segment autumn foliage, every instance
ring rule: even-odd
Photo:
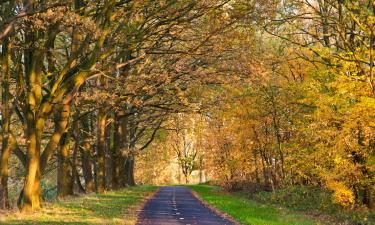
[[[0,176],[0,207],[6,209],[17,204],[21,211],[28,212],[38,209],[51,191],[55,190],[55,197],[61,198],[78,193],[102,192],[134,185],[137,181],[161,183],[169,181],[168,163],[174,161],[181,176],[179,180],[188,184],[194,171],[199,171],[200,181],[205,176],[231,190],[273,191],[298,186],[311,186],[330,193],[332,202],[347,210],[361,208],[374,209],[375,181],[375,126],[374,41],[375,7],[373,1],[295,0],[232,1],[228,0],[145,0],[55,1],[9,0],[0,2],[1,143]]]

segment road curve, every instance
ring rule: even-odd
[[[186,187],[174,186],[165,186],[160,188],[156,194],[146,203],[139,215],[137,225],[234,225],[233,223],[217,214],[200,202]]]

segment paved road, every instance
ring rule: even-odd
[[[221,217],[205,206],[197,199],[192,194],[187,188],[183,187],[172,186],[170,187],[161,187],[154,197],[147,202],[142,211],[138,220],[137,225],[208,225],[233,225],[233,223]]]

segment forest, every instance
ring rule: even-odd
[[[209,181],[229,192],[240,191],[278,193],[283,190],[303,188],[318,190],[328,194],[330,203],[345,211],[375,212],[375,70],[375,0],[82,0],[0,0],[0,123],[1,154],[0,159],[0,208],[2,212],[17,209],[23,214],[38,211],[48,201],[93,193],[104,193],[143,184],[201,183]]]

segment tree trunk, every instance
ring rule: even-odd
[[[30,212],[36,209],[40,208],[41,191],[40,182],[40,156],[41,136],[43,129],[44,123],[44,119],[38,119],[37,124],[31,113],[28,113],[27,118],[27,139],[29,143],[27,150],[27,165],[25,181],[23,191],[23,203],[21,206],[21,212]]]
[[[120,125],[122,140],[121,138],[120,148],[121,162],[121,171],[120,182],[122,186],[122,187],[126,187],[128,184],[127,170],[128,164],[128,149],[130,140],[129,135],[129,116],[124,115],[121,119],[121,121]]]
[[[72,174],[73,178],[72,179],[74,184],[77,186],[73,185],[73,189],[78,191],[80,193],[85,193],[85,190],[83,186],[82,185],[79,174],[77,168],[77,162],[78,154],[80,146],[80,137],[81,139],[80,124],[78,120],[77,122],[79,113],[76,109],[76,113],[74,117],[73,131],[74,141],[74,145],[72,163]]]
[[[370,209],[373,209],[375,206],[374,207],[374,202],[372,190],[371,186],[366,186],[364,190],[363,203],[365,205]]]
[[[62,106],[58,106],[57,111],[55,115],[55,128],[51,138],[47,145],[44,149],[43,153],[41,156],[41,171],[43,175],[43,173],[47,165],[48,161],[51,157],[58,147],[62,137],[65,132],[66,134],[66,128],[67,130],[70,114],[71,108],[70,101]]]
[[[136,125],[134,119],[135,121],[135,116],[133,116],[132,119],[129,124],[130,124],[129,135],[129,151],[127,161],[128,161],[127,172],[127,184],[130,186],[134,186],[135,184],[134,175],[134,171],[135,155],[134,157],[136,147],[135,146],[136,142],[135,137],[136,139]]]
[[[123,163],[122,164],[121,172],[122,176],[122,186],[124,187],[129,186],[133,186],[135,185],[134,174],[134,158],[131,156],[127,156],[129,157],[125,157],[125,159]]]
[[[5,145],[3,141],[3,144],[4,148],[2,149],[0,163],[0,207],[1,209],[5,209],[9,208],[8,187],[8,163],[10,152],[14,149],[16,145],[16,141],[13,137],[9,137],[7,142]]]
[[[83,121],[82,119],[82,129],[84,129],[83,135],[83,139],[82,148],[80,148],[82,159],[82,170],[85,183],[85,191],[86,193],[90,193],[95,191],[95,185],[93,175],[93,166],[92,162],[91,149],[92,147],[90,143],[90,139],[89,135],[91,134],[89,117],[87,115]]]
[[[121,158],[114,155],[113,159],[112,157],[113,163],[112,170],[112,187],[113,189],[117,189],[121,187],[120,179],[121,175]]]
[[[106,116],[107,118],[106,112],[102,109],[100,109],[98,115],[98,137],[97,154],[98,172],[97,170],[98,181],[98,185],[97,192],[100,193],[104,193],[105,191],[106,180],[105,179],[105,173],[106,169],[105,165],[105,140],[106,120]]]
[[[128,174],[128,185],[133,186],[135,186],[134,172],[135,158],[133,155],[131,155],[128,160],[129,160],[129,165],[128,169],[129,167]]]
[[[113,155],[114,149],[114,131],[115,129],[114,122],[111,122],[107,127],[105,134],[106,136],[105,160],[106,168],[106,173],[105,171],[106,179],[106,189],[109,190],[113,189],[113,173],[114,159]],[[110,114],[111,118],[115,118],[114,117],[112,113]]]
[[[65,134],[62,140],[62,142],[60,150],[58,155],[57,188],[57,193],[58,191],[57,198],[62,199],[69,195],[73,195],[73,186],[74,182],[72,174],[72,167],[69,159],[70,151],[70,134]]]
[[[40,166],[41,140],[45,122],[45,111],[48,111],[49,107],[45,108],[47,106],[42,101],[42,72],[44,53],[41,49],[33,49],[27,48],[24,52],[26,87],[27,92],[25,102],[24,109],[26,127],[25,134],[26,140],[28,141],[27,148],[27,162],[26,175],[23,190],[23,203],[21,206],[21,212],[31,212],[32,210],[40,208],[41,191],[40,182],[41,175]],[[37,33],[29,32],[25,36],[25,41],[31,45],[35,42]],[[32,10],[31,7],[27,9]]]
[[[11,58],[10,51],[11,47],[8,38],[3,42],[2,49],[1,62],[2,74],[1,78],[2,84],[2,102],[1,113],[2,119],[1,123],[2,131],[2,146],[0,160],[0,208],[5,209],[9,207],[8,196],[8,165],[9,157],[10,153],[14,147],[16,140],[13,139],[10,134],[10,110],[9,101],[10,95],[9,90],[10,70]]]
[[[91,149],[90,140],[87,136],[83,141],[83,145],[81,150],[82,160],[82,169],[85,182],[85,189],[86,193],[90,193],[94,191],[95,191],[95,186],[92,172],[93,170],[91,154],[90,155]]]
[[[114,135],[113,142],[113,147],[111,152],[112,169],[111,184],[111,188],[114,189],[118,189],[120,185],[119,186],[120,168],[120,162],[119,158],[122,156],[119,153],[120,149],[121,137],[122,137],[120,128],[119,123],[120,123],[118,115],[118,113],[116,113],[114,117],[114,132],[113,137]]]
[[[185,178],[185,183],[188,184],[189,182],[188,174],[184,174]]]
[[[200,184],[204,182],[203,179],[203,157],[202,155],[199,159],[199,182]]]
[[[115,113],[114,124],[114,132],[113,137],[114,135],[113,143],[113,148],[111,152],[112,169],[111,184],[111,188],[113,189],[117,189],[120,187],[120,183],[119,179],[121,175],[120,171],[121,163],[120,145],[122,141],[122,132],[120,124],[121,124],[121,118],[119,118],[119,113]]]

